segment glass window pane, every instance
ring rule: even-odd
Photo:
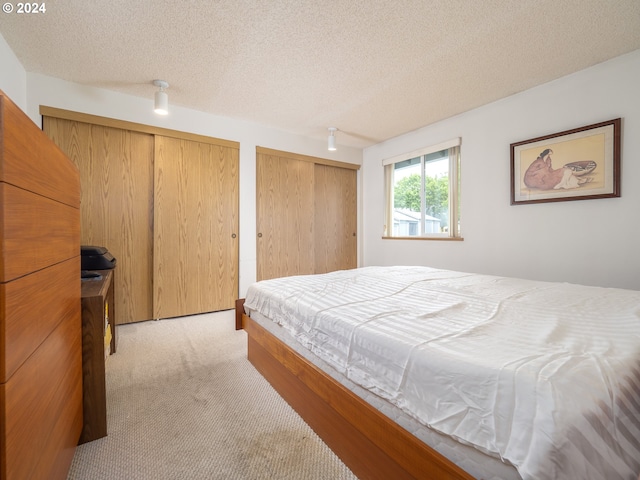
[[[411,159],[394,164],[393,181],[393,188],[394,208],[393,213],[394,227],[393,236],[415,236],[420,235],[421,203],[420,186],[421,188],[421,157]]]
[[[425,156],[425,170],[424,177],[425,185],[424,189],[425,199],[425,233],[443,233],[449,231],[449,166],[448,151],[445,151]]]

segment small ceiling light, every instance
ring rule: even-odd
[[[335,138],[335,133],[338,129],[334,127],[329,127],[328,130],[329,130],[328,143],[328,150],[331,151],[335,151],[336,149],[336,145],[335,141],[336,137]]]
[[[161,115],[168,115],[168,94],[164,91],[169,85],[166,81],[160,80],[154,80],[153,83],[156,86],[160,88],[160,90],[155,92],[154,103],[154,113]]]

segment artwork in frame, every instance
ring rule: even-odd
[[[620,138],[621,118],[603,122],[511,144],[511,205],[615,197],[620,197]]]

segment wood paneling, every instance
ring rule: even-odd
[[[342,165],[327,164],[319,158],[317,163],[312,162],[314,158],[270,150],[259,147],[257,151],[256,184],[257,208],[257,279],[261,280],[286,276],[321,273],[342,269],[355,268],[357,264],[357,239],[356,235],[357,213],[357,164],[345,169]]]
[[[238,147],[237,143],[92,116],[42,107],[45,131],[80,168],[82,189],[82,244],[105,246],[117,258],[116,293],[117,322],[122,323],[232,308],[238,292]],[[65,118],[53,118],[47,115],[60,115]]]
[[[79,230],[76,220],[78,209],[6,183],[0,183],[0,197],[3,207],[0,219],[2,230],[1,244],[3,254],[2,269],[0,273],[0,281],[7,282],[34,271],[79,255],[80,245],[78,240]]]
[[[69,452],[73,450],[79,438],[82,420],[81,357],[80,309],[78,304],[76,311],[64,319],[41,346],[29,358],[2,388],[5,405],[4,419],[6,439],[6,479],[21,479],[66,478],[69,464],[64,465]],[[63,475],[54,475],[54,471],[60,471]],[[78,284],[77,299],[80,294]]]
[[[0,358],[0,382],[5,383],[25,361],[30,354],[41,344],[58,325],[62,319],[67,317],[77,310],[78,292],[74,289],[69,289],[68,286],[78,284],[80,265],[79,256],[7,283],[0,283],[0,348],[4,353]]]
[[[34,134],[35,125],[23,112],[10,102],[0,90],[0,128],[3,140],[0,144],[0,156],[2,160],[0,170],[0,182],[5,182],[77,208],[80,203],[80,190],[78,182],[79,172],[68,160],[62,151],[52,144],[35,141]]]
[[[313,226],[314,164],[306,161],[257,153],[257,279],[262,280],[293,275],[314,273],[313,236]]]
[[[165,318],[233,308],[238,291],[238,149],[181,139],[156,136],[155,142],[154,257],[154,318]]]
[[[0,478],[8,480],[39,479],[65,479],[78,441],[82,420],[80,298],[80,217],[79,206],[80,190],[78,170],[62,153],[4,94],[0,92],[0,328],[0,367],[2,378],[0,385]]]
[[[356,171],[315,164],[314,183],[315,188],[314,235],[315,273],[324,273],[342,269],[357,268],[356,245],[357,214]]]
[[[353,170],[360,170],[360,165],[328,159],[289,152],[285,152],[281,151],[258,146],[256,149],[256,153],[260,155],[280,157],[284,156],[291,159],[309,162],[315,164],[331,166]]]
[[[108,127],[135,132],[189,140],[201,143],[207,143],[220,146],[230,147],[236,149],[240,148],[238,142],[180,131],[173,130],[155,126],[142,124],[106,117],[77,112],[51,107],[41,105],[39,111],[42,116],[68,120],[89,124]]]
[[[82,190],[81,215],[81,244],[104,246],[117,259],[118,273],[116,277],[116,307],[118,311],[118,323],[127,323],[152,319],[152,274],[153,266],[151,254],[153,247],[153,136],[121,129],[49,117],[43,117],[44,131],[71,159],[79,167]]]

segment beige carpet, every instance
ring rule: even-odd
[[[68,479],[95,480],[134,479],[352,479],[356,478],[246,360],[246,333],[234,330],[234,311],[119,326],[118,352],[107,360],[108,436],[77,448]]]

